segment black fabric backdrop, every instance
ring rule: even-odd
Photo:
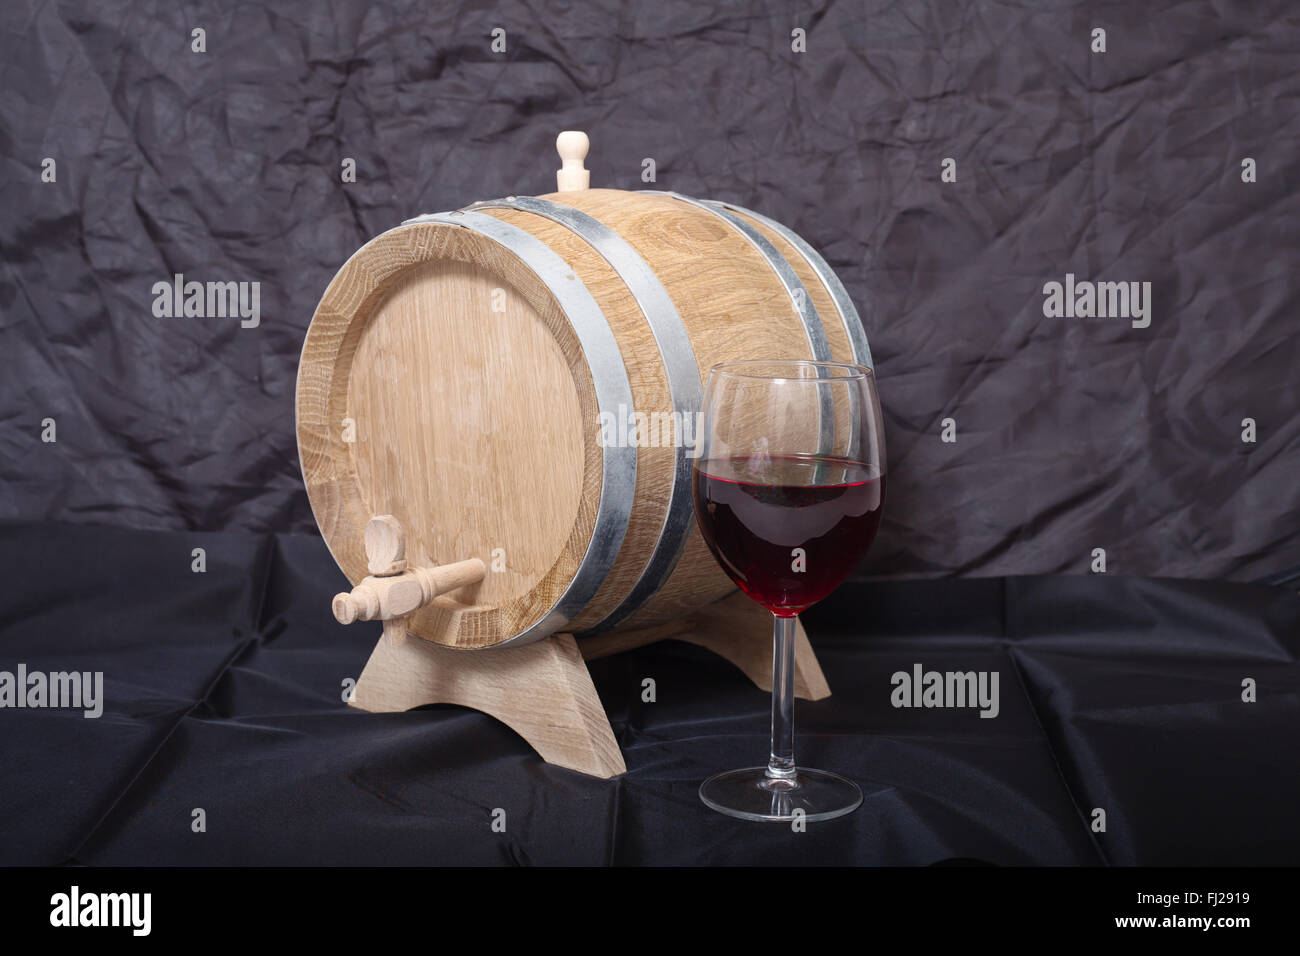
[[[104,670],[107,706],[98,720],[67,710],[5,710],[0,800],[0,864],[69,862],[112,865],[382,864],[934,864],[957,860],[990,864],[1294,864],[1300,861],[1300,775],[1293,746],[1300,719],[1300,597],[1286,590],[1238,583],[1157,581],[1101,575],[862,583],[846,586],[802,618],[834,691],[825,701],[797,703],[797,753],[809,764],[843,772],[863,787],[865,804],[850,816],[806,830],[728,820],[700,804],[695,792],[705,775],[766,759],[769,699],[730,664],[697,647],[670,641],[591,662],[593,678],[627,760],[628,774],[604,781],[544,764],[509,728],[479,713],[441,705],[400,714],[365,714],[342,705],[343,679],[357,676],[378,634],[377,625],[341,627],[328,615],[329,595],[344,582],[317,536],[161,533],[0,524],[0,575],[31,582],[22,592],[0,591],[5,653],[33,670]],[[998,670],[1000,715],[982,720],[974,710],[903,710],[890,706],[890,674],[919,662],[933,670]],[[130,591],[147,580],[160,590],[145,616]],[[207,548],[208,572],[192,575],[186,559],[195,545]],[[1092,808],[1106,809],[1106,833],[1091,832]],[[1240,699],[1245,676],[1258,682],[1257,703]],[[193,809],[206,811],[207,833],[190,832]],[[645,677],[656,679],[656,702],[640,700]],[[489,828],[495,808],[506,810],[506,833]],[[32,578],[31,566],[59,571]]]
[[[1111,572],[1250,579],[1300,564],[1300,438],[1296,264],[1300,21],[1291,2],[698,4],[532,3],[39,3],[21,0],[0,8],[0,362],[0,516],[200,530],[311,531],[313,524],[297,468],[292,406],[297,357],[307,322],[330,276],[360,244],[412,214],[456,208],[477,199],[553,190],[557,130],[588,129],[594,184],[639,189],[643,158],[656,159],[657,187],[739,202],[791,225],[827,255],[864,313],[887,413],[891,501],[867,571],[895,575],[1086,572],[1093,548],[1104,547]],[[154,319],[152,285],[177,273],[202,281],[261,281],[262,324],[243,330],[234,319]],[[1122,319],[1046,319],[1041,287],[1065,277],[1152,282],[1152,325],[1138,330]],[[1107,29],[1107,53],[1090,52],[1092,28]],[[939,182],[943,158],[957,160],[957,183]],[[1258,182],[1241,182],[1241,158],[1257,160]],[[791,52],[792,28],[807,29],[807,53]],[[57,420],[57,444],[39,441],[44,418]],[[1244,417],[1258,422],[1258,443],[1240,441]],[[357,182],[339,182],[343,158],[356,159]],[[944,417],[956,419],[957,443],[939,440]],[[507,52],[491,53],[490,32],[506,29]],[[192,29],[205,29],[207,53],[191,52]],[[40,181],[43,158],[57,161],[55,183]]]

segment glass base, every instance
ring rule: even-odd
[[[864,797],[856,784],[835,774],[813,769],[797,768],[792,778],[775,778],[768,776],[766,766],[725,772],[709,778],[699,787],[700,800],[713,809],[730,816],[753,821],[792,822],[796,808],[803,811],[805,821],[829,820],[849,813],[858,808]]]

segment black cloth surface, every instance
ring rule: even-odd
[[[556,132],[589,130],[593,186],[666,189],[740,203],[791,226],[828,257],[861,311],[878,369],[890,451],[890,503],[866,568],[876,576],[1008,575],[1087,571],[1093,548],[1106,548],[1109,569],[1127,574],[1252,580],[1300,564],[1300,332],[1295,268],[1300,212],[1300,80],[1295,0],[1065,0],[1049,3],[723,1],[430,3],[425,0],[277,0],[275,4],[109,0],[90,3],[8,0],[0,6],[0,517],[95,522],[154,529],[312,531],[292,430],[295,371],[307,323],[330,277],[361,244],[412,215],[554,188]],[[155,319],[152,286],[179,273],[196,282],[261,282],[261,324],[244,330],[235,319]],[[1070,273],[1089,281],[1151,282],[1150,327],[1135,329],[1124,319],[1045,318],[1043,286]],[[57,444],[40,442],[45,418],[57,422]],[[1242,443],[1243,418],[1256,420],[1257,442]],[[1256,161],[1256,182],[1242,182],[1242,159]],[[954,419],[957,442],[940,441],[944,419]],[[792,30],[806,30],[806,53],[793,52]],[[955,160],[956,182],[941,181],[943,159]],[[356,160],[356,182],[340,181],[346,158]],[[41,181],[44,158],[56,161],[56,181]],[[656,161],[656,182],[642,182],[645,158]],[[505,52],[490,49],[496,27],[505,31]],[[1106,52],[1092,52],[1097,28],[1106,30]],[[205,30],[205,52],[192,51],[194,30]]]
[[[0,710],[0,863],[107,864],[933,864],[957,860],[998,864],[1255,864],[1300,862],[1300,770],[1296,758],[1300,708],[1300,596],[1280,588],[1097,575],[850,583],[803,618],[834,694],[825,701],[797,703],[797,752],[803,763],[845,773],[864,789],[865,803],[855,814],[795,833],[785,826],[735,822],[700,805],[695,789],[711,772],[764,762],[769,699],[727,662],[696,647],[669,641],[591,662],[593,678],[627,760],[628,774],[607,782],[547,765],[510,729],[483,714],[448,705],[397,714],[365,714],[342,704],[342,681],[358,675],[380,631],[377,625],[338,626],[329,614],[329,596],[345,584],[318,537],[113,531],[72,525],[0,523],[0,669],[104,671],[106,706],[100,719],[53,708]],[[1000,713],[988,720],[971,710],[893,708],[890,675],[919,663],[932,670],[991,670],[1000,674]],[[655,678],[657,702],[641,702],[641,681]],[[206,549],[207,572],[190,570],[194,547]],[[1242,702],[1244,678],[1257,682],[1257,703]],[[190,830],[195,807],[206,811],[206,833]],[[1106,832],[1091,830],[1093,808],[1106,810]],[[495,808],[506,810],[506,833],[491,832]]]

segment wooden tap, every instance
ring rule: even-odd
[[[342,624],[381,619],[385,636],[398,645],[405,641],[409,616],[441,595],[482,580],[487,572],[483,560],[474,558],[435,567],[409,566],[405,556],[405,534],[400,522],[391,515],[374,516],[365,527],[365,546],[370,574],[350,591],[336,594],[332,602],[333,616]]]

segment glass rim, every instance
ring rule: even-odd
[[[749,359],[724,362],[711,366],[708,371],[709,378],[715,375],[763,381],[783,381],[817,383],[860,380],[874,377],[874,369],[851,363],[806,359]],[[765,367],[770,369],[783,367],[800,368],[811,367],[830,371],[839,374],[819,375],[815,377],[791,376],[775,374],[759,374],[754,369]]]

